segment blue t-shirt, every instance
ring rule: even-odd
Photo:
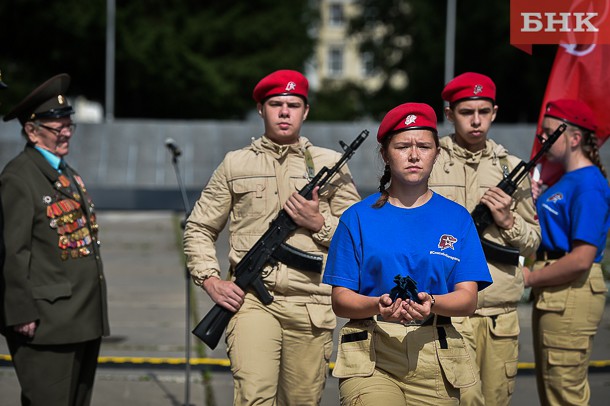
[[[347,288],[367,296],[379,296],[390,291],[395,286],[394,279],[396,275],[409,276],[417,282],[417,290],[436,294],[443,294],[453,291],[455,284],[467,281],[476,281],[480,290],[491,284],[492,280],[472,218],[465,208],[435,193],[429,201],[420,207],[409,209],[395,207],[388,202],[380,208],[371,207],[381,195],[377,193],[353,205],[343,213],[330,245],[323,281],[328,284]]]
[[[596,166],[588,166],[564,174],[558,182],[547,189],[538,199],[536,204],[542,235],[541,250],[571,252],[575,239],[597,246],[598,250],[594,262],[600,262],[602,258],[610,225],[610,188],[607,181]]]

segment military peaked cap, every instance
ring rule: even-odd
[[[22,125],[29,121],[44,118],[58,118],[68,116],[75,113],[65,96],[65,93],[70,83],[70,75],[63,73],[55,76],[49,79],[34,90],[26,97],[4,117],[4,121],[9,121],[17,117]]]

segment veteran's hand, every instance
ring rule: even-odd
[[[37,322],[33,321],[32,322],[24,323],[16,325],[13,327],[14,331],[25,336],[30,338],[34,337],[36,328],[36,323]]]

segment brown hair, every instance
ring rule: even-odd
[[[594,133],[579,127],[580,130],[583,136],[583,141],[580,145],[587,156],[592,162],[595,165],[599,168],[605,178],[607,178],[607,174],[605,169],[602,163],[599,155],[598,140]]]

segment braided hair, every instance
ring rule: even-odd
[[[389,163],[385,162],[384,171],[380,179],[380,183],[378,189],[381,194],[380,198],[371,206],[374,208],[380,208],[385,205],[389,198],[389,193],[386,189],[386,185],[390,182],[391,178],[391,171]],[[379,146],[379,151],[382,156],[384,152],[387,152],[389,145],[391,140],[395,134],[389,134],[383,138]]]
[[[380,190],[381,195],[377,201],[373,204],[372,208],[380,208],[388,201],[389,195],[388,191],[386,189],[386,185],[390,182],[391,178],[391,174],[390,165],[386,163],[385,165],[383,174],[380,179],[379,192]]]
[[[602,163],[600,158],[598,144],[598,140],[594,133],[583,129],[581,129],[583,136],[583,141],[581,144],[583,150],[592,163],[598,167],[602,173],[605,178],[607,178],[607,174],[605,169]]]

